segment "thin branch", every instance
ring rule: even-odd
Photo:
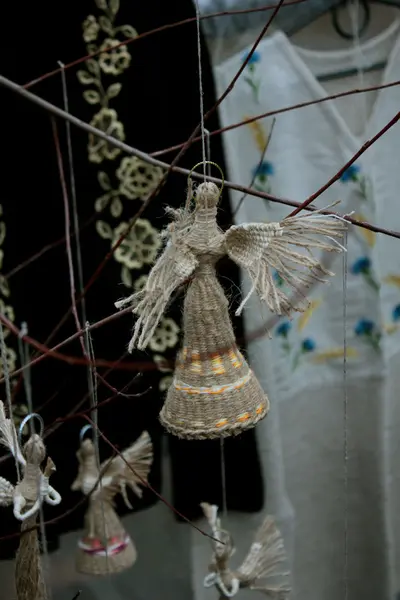
[[[210,136],[218,135],[250,124],[259,120],[274,116],[295,110],[323,103],[332,100],[363,93],[373,92],[398,86],[400,85],[400,79],[393,82],[362,88],[353,88],[353,89],[323,97],[313,100],[299,103],[282,108],[270,111],[245,119],[241,121],[209,132]],[[158,157],[173,151],[178,150],[184,146],[184,142],[170,147],[150,153],[150,157]],[[201,137],[198,136],[192,141],[196,142],[201,141]]]
[[[127,153],[140,158],[146,162],[165,169],[169,169],[186,176],[190,174],[190,170],[160,161],[143,152],[108,135],[96,128],[39,97],[25,90],[17,84],[0,75],[0,84],[22,96],[49,112],[63,119],[68,120],[76,126],[92,134]],[[257,197],[281,204],[298,208],[303,204],[291,200],[278,197],[225,180],[224,184],[226,188],[233,189],[253,197]],[[400,239],[400,232],[384,228],[345,216],[346,220],[352,224],[371,231]],[[393,120],[373,137],[374,142],[385,133],[400,117],[400,111]],[[354,162],[352,157],[344,166],[338,174],[330,180],[328,187],[333,184],[348,167]],[[366,151],[371,144],[367,141],[368,146],[364,145],[356,155],[356,159]],[[222,180],[211,175],[208,179],[218,185],[222,185]],[[143,213],[145,202],[135,215],[136,219]],[[202,179],[202,174],[193,172],[192,177],[196,179]],[[312,197],[322,193],[319,189]],[[326,210],[326,214],[337,214]],[[314,208],[306,206],[309,211]],[[322,186],[325,192],[326,186]],[[113,252],[112,248],[109,254]]]
[[[248,188],[252,189],[256,179],[259,171],[264,161],[266,153],[270,143],[271,138],[276,121],[276,119],[274,118],[269,132],[267,138],[266,142],[262,151],[258,165],[254,171],[252,179]],[[247,196],[247,193],[243,193],[243,194],[238,203],[234,212],[233,213],[233,218],[237,215],[243,203]]]
[[[169,24],[164,25],[155,29],[147,31],[132,38],[127,39],[120,43],[111,47],[102,49],[75,60],[60,68],[55,69],[25,84],[23,87],[27,89],[53,76],[58,74],[62,71],[78,65],[98,55],[103,52],[114,50],[121,46],[130,44],[155,34],[184,25],[192,23],[196,21],[196,17],[192,17]],[[229,11],[223,11],[215,13],[210,13],[199,17],[201,21],[225,16],[240,15],[273,10],[276,8],[276,4],[270,4],[262,7]],[[307,0],[289,0],[283,4],[283,8],[289,6],[305,2]]]

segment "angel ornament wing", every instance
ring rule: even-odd
[[[76,566],[79,572],[94,575],[120,572],[132,566],[136,560],[137,554],[133,541],[125,530],[114,508],[113,501],[116,494],[120,493],[128,507],[132,508],[129,502],[126,488],[129,487],[139,497],[143,496],[140,485],[147,482],[153,459],[153,451],[150,437],[147,432],[143,432],[137,441],[121,453],[124,459],[119,456],[102,463],[98,470],[94,442],[89,439],[82,439],[77,455],[79,466],[78,476],[70,488],[75,491],[80,491],[89,498],[89,506],[85,516],[85,534],[78,543]]]
[[[221,528],[221,523],[217,516],[218,507],[203,502],[202,508],[211,528],[212,533],[215,540],[212,560],[209,567],[209,573],[204,580],[204,587],[215,587],[218,591],[220,600],[232,598],[243,588],[260,591],[272,600],[288,600],[291,591],[290,574],[286,568],[287,561],[281,536],[272,517],[267,516],[255,536],[254,540],[246,557],[241,566],[235,570],[231,569],[229,563],[235,549],[231,535]]]
[[[295,291],[327,273],[311,254],[313,248],[340,252],[342,248],[333,238],[342,236],[345,224],[336,219],[314,214],[310,216],[287,219],[280,223],[240,225],[230,228],[225,234],[219,229],[216,218],[220,191],[214,183],[206,182],[199,185],[196,191],[194,208],[190,208],[188,201],[184,211],[176,211],[176,222],[169,226],[169,242],[150,273],[145,289],[115,304],[118,308],[130,304],[137,318],[130,347],[146,348],[167,306],[173,291],[187,282],[183,319],[183,344],[177,358],[173,379],[159,418],[169,432],[183,438],[201,439],[235,435],[253,426],[269,412],[269,401],[237,345],[228,310],[228,301],[217,278],[215,266],[219,259],[227,255],[251,274],[254,289],[274,312],[280,314],[303,308],[300,304],[293,304],[274,284],[272,270],[276,269]]]
[[[0,443],[8,449],[13,455],[23,473],[22,479],[14,486],[4,478],[0,477],[0,506],[13,506],[14,517],[21,522],[21,538],[15,564],[15,579],[17,596],[18,600],[46,600],[47,594],[41,566],[40,551],[36,525],[39,512],[43,502],[54,506],[61,502],[61,497],[58,493],[49,483],[49,479],[55,468],[53,461],[48,456],[46,466],[42,472],[41,465],[46,456],[46,450],[41,435],[32,434],[21,450],[13,421],[5,416],[4,403],[0,401]],[[31,414],[26,417],[21,424],[21,432],[27,421],[34,417],[39,418],[43,428],[43,424],[38,414]]]

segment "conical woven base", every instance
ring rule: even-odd
[[[134,546],[132,540],[129,539],[129,542],[123,550],[116,554],[105,556],[101,556],[94,554],[90,554],[79,548],[78,549],[76,561],[76,567],[78,572],[93,575],[98,575],[115,574],[123,571],[131,567],[136,562],[137,556],[136,548]]]
[[[269,401],[252,371],[248,370],[247,375],[236,383],[236,390],[234,384],[227,390],[222,389],[220,393],[211,392],[207,393],[207,388],[197,388],[204,393],[193,393],[193,389],[183,389],[175,379],[168,392],[166,401],[162,409],[159,417],[162,424],[170,433],[184,439],[209,439],[227,437],[238,434],[255,426],[269,412]]]

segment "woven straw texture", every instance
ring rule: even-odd
[[[211,193],[198,194],[194,226],[185,241],[188,246],[196,251],[197,267],[185,297],[183,324],[184,335],[183,346],[179,354],[172,384],[168,391],[166,401],[160,414],[160,421],[170,433],[186,439],[208,439],[232,436],[252,427],[268,413],[269,401],[238,348],[229,315],[227,299],[216,275],[215,264],[225,254],[224,237],[216,222],[216,205],[218,198],[213,185]]]
[[[104,575],[108,573],[118,573],[132,566],[135,562],[137,557],[137,553],[132,541],[129,539],[128,545],[118,553],[105,556],[90,552],[86,552],[82,548],[78,547],[76,562],[76,567],[79,572],[93,575]],[[92,502],[90,508],[85,517],[85,527],[86,531],[91,531],[95,539],[107,542],[102,546],[111,546],[113,538],[124,539],[126,535],[125,531],[119,518],[111,504],[100,498],[96,502]]]

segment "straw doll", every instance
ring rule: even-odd
[[[183,320],[183,345],[177,357],[174,376],[159,418],[169,432],[183,438],[200,439],[232,436],[253,426],[266,415],[269,409],[269,401],[252,371],[237,346],[228,311],[228,301],[217,278],[215,265],[226,254],[249,274],[253,286],[238,310],[239,315],[252,292],[256,292],[273,312],[286,315],[306,309],[309,301],[302,295],[299,301],[294,301],[274,284],[274,269],[291,289],[300,292],[315,280],[324,281],[321,276],[334,274],[324,269],[312,253],[313,249],[338,252],[343,248],[333,237],[341,237],[346,226],[342,221],[315,213],[309,215],[284,219],[281,223],[257,223],[232,226],[225,234],[219,229],[216,219],[220,191],[214,183],[204,182],[198,186],[195,196],[195,206],[191,207],[191,185],[185,209],[176,210],[168,209],[174,218],[165,235],[168,239],[165,249],[151,270],[144,289],[116,303],[118,309],[130,304],[137,319],[129,348],[146,349],[174,291],[187,282]]]
[[[81,444],[77,454],[79,465],[78,475],[71,488],[74,492],[79,490],[89,498],[89,506],[85,516],[85,534],[78,544],[78,551],[76,563],[78,572],[95,575],[120,572],[132,566],[136,560],[137,555],[135,547],[130,537],[125,530],[114,508],[113,498],[120,492],[128,508],[132,508],[127,497],[126,487],[129,486],[138,497],[142,497],[142,491],[138,484],[147,484],[147,479],[153,459],[152,443],[148,432],[143,432],[137,441],[124,451],[121,456],[117,456],[102,463],[99,471],[94,442],[89,439],[83,439],[86,428],[83,428],[81,435]]]
[[[17,596],[18,600],[46,600],[47,594],[41,566],[39,542],[37,532],[37,518],[43,502],[54,506],[61,502],[61,497],[49,483],[50,476],[55,470],[55,466],[52,460],[48,456],[46,466],[42,472],[41,465],[46,456],[46,450],[40,435],[35,434],[31,435],[21,451],[13,422],[5,417],[4,404],[0,400],[0,442],[10,450],[23,472],[23,477],[15,487],[5,479],[0,477],[0,506],[8,506],[13,505],[13,511],[15,518],[21,521],[21,537],[15,565],[15,579]],[[39,415],[31,414],[26,417],[21,424],[20,433],[30,418],[37,417],[41,421]]]
[[[287,600],[291,590],[289,578],[289,572],[285,569],[286,557],[281,536],[272,517],[267,516],[257,532],[246,558],[240,567],[236,570],[231,570],[228,563],[236,550],[230,533],[222,529],[217,514],[219,507],[202,502],[201,506],[211,528],[213,539],[213,554],[208,574],[204,580],[204,587],[216,586],[220,600],[231,598],[236,595],[241,588],[260,591],[275,600]]]

